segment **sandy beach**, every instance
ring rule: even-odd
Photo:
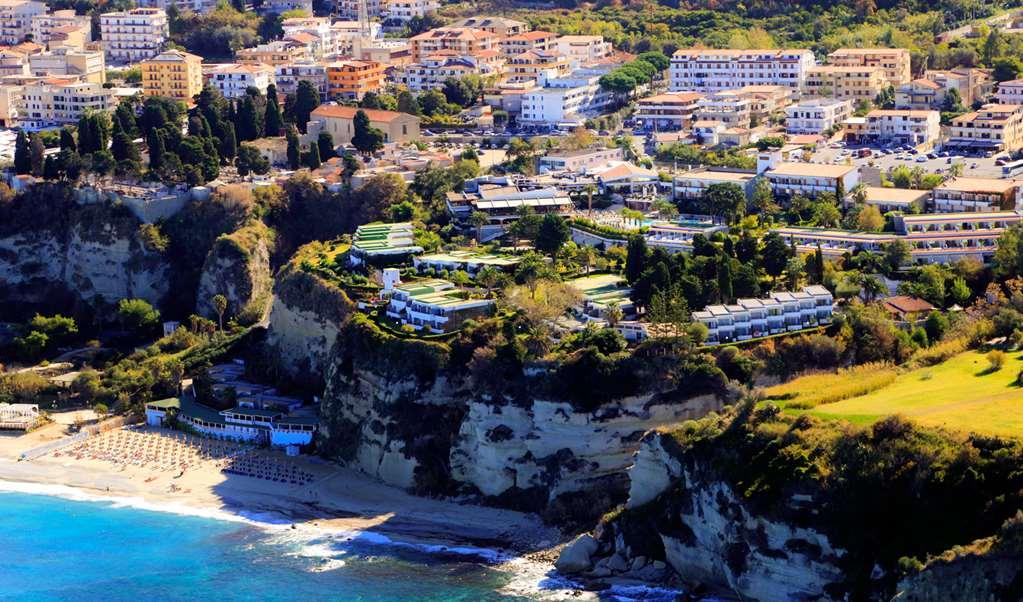
[[[476,547],[497,550],[507,557],[541,557],[561,539],[558,530],[543,525],[537,517],[517,512],[417,497],[371,480],[362,474],[312,457],[290,458],[279,452],[212,442],[166,429],[146,427],[127,427],[92,436],[83,444],[76,444],[33,460],[18,461],[22,451],[65,436],[65,424],[53,423],[27,434],[6,433],[0,437],[0,481],[70,487],[100,497],[139,499],[154,507],[185,507],[201,512],[218,512],[261,521],[329,531],[371,531],[396,541],[453,547]],[[261,478],[223,471],[225,467],[231,470],[249,470],[267,477]],[[267,478],[281,475],[288,475],[276,482]]]

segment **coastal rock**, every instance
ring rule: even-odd
[[[555,563],[555,568],[563,573],[570,574],[582,572],[591,568],[591,563],[590,558],[598,550],[598,543],[593,537],[588,534],[582,534],[565,546]]]
[[[228,302],[227,315],[236,317],[241,322],[247,324],[259,322],[265,318],[270,307],[272,280],[270,259],[273,242],[273,232],[262,223],[256,223],[219,237],[207,256],[201,272],[196,300],[196,313],[211,319],[217,319],[217,314],[212,302],[215,295],[224,295]]]
[[[276,362],[282,373],[297,381],[318,387],[322,386],[329,356],[343,324],[355,306],[345,293],[337,286],[302,268],[302,261],[316,252],[315,243],[299,250],[291,261],[280,270],[274,283],[269,313],[267,337],[268,355]]]
[[[833,547],[825,534],[769,519],[752,511],[728,483],[724,482],[711,467],[679,455],[676,449],[664,445],[667,434],[654,432],[644,438],[630,474],[630,498],[622,514],[605,527],[601,541],[610,567],[617,567],[619,557],[647,560],[654,558],[650,568],[670,568],[683,582],[736,592],[749,601],[828,599],[828,587],[844,579],[839,562],[845,551]]]
[[[0,227],[0,282],[4,283],[1,301],[13,303],[39,303],[39,309],[78,301],[94,307],[110,305],[124,298],[140,298],[156,305],[169,293],[171,266],[160,250],[148,248],[138,232],[142,223],[128,208],[112,203],[96,203],[81,205],[69,199],[51,201],[59,207],[60,219],[50,219],[44,215],[29,223],[9,223]]]

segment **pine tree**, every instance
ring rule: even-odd
[[[399,93],[397,100],[397,110],[400,112],[416,115],[421,115],[422,111],[418,102],[411,92],[407,90],[404,90]]]
[[[32,175],[39,177],[43,176],[44,168],[45,147],[42,141],[42,137],[38,134],[32,136],[30,142],[31,171]]]
[[[15,173],[19,175],[29,174],[32,170],[32,162],[29,138],[23,130],[19,130],[17,135],[15,147],[14,162]]]
[[[272,84],[267,87],[267,104],[264,119],[266,136],[271,137],[279,136],[283,125],[283,118],[281,113],[277,96],[277,91],[275,86]]]
[[[298,136],[294,126],[288,128],[286,136],[287,142],[287,156],[290,169],[295,170],[299,168],[301,163],[301,159]]]
[[[121,129],[131,138],[137,137],[138,133],[138,126],[134,110],[129,101],[122,101],[116,108],[113,119],[119,122]]]
[[[218,153],[226,162],[232,159],[237,155],[238,150],[238,146],[234,127],[233,123],[224,121],[222,130],[222,134],[219,138]]]
[[[113,135],[110,151],[116,161],[128,160],[137,162],[141,160],[138,150],[128,135],[121,131],[116,131]]]
[[[261,137],[260,124],[260,120],[257,111],[255,100],[252,96],[246,95],[238,102],[235,123],[235,127],[236,135],[239,141],[248,141],[255,140]]]

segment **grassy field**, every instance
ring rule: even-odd
[[[824,418],[842,419],[858,424],[869,424],[888,415],[901,414],[923,425],[940,426],[953,430],[1023,437],[1023,388],[1015,386],[1016,376],[1023,367],[1023,354],[1015,352],[1009,354],[1001,370],[990,372],[984,353],[966,352],[938,365],[901,373],[888,384],[870,392],[832,403],[824,403],[806,411],[791,407],[786,410],[793,413],[806,413]],[[792,403],[798,407],[800,384],[808,397],[818,394],[823,385],[827,388],[855,387],[853,383],[830,382],[825,385],[818,376],[809,376],[784,385],[786,393],[798,392]],[[844,374],[845,379],[862,383],[865,379],[863,374],[853,371]],[[780,405],[787,406],[791,402],[782,401]]]

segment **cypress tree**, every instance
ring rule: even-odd
[[[61,129],[60,134],[60,150],[77,151],[77,145],[73,134],[69,128],[66,127]]]
[[[163,163],[164,154],[166,153],[166,149],[163,130],[155,129],[150,131],[147,141],[149,156],[149,166],[151,170],[155,171],[159,170]]]
[[[45,148],[40,135],[32,135],[30,142],[31,174],[40,178],[44,172],[44,166]]]
[[[22,130],[19,130],[16,140],[14,160],[15,173],[19,175],[30,174],[32,167],[30,145],[27,134]]]
[[[305,133],[307,124],[310,118],[311,112],[319,106],[320,102],[319,93],[312,83],[307,80],[300,80],[297,87],[294,108],[294,118],[295,124],[301,132]]]
[[[731,270],[731,260],[726,256],[721,259],[718,270],[718,286],[722,303],[730,303],[733,298],[733,286]]]
[[[264,119],[266,136],[273,137],[280,135],[280,131],[283,126],[283,120],[278,101],[276,87],[272,84],[267,87],[267,101],[265,115]]]
[[[334,143],[332,135],[327,130],[321,130],[318,136],[317,144],[321,160],[326,160],[335,156]]]
[[[311,170],[318,169],[321,165],[319,150],[318,146],[315,144],[310,144],[309,149],[305,154],[304,159],[305,165]]]
[[[287,156],[290,169],[294,170],[298,169],[301,163],[301,159],[299,145],[299,140],[294,127],[289,127],[287,131]]]

